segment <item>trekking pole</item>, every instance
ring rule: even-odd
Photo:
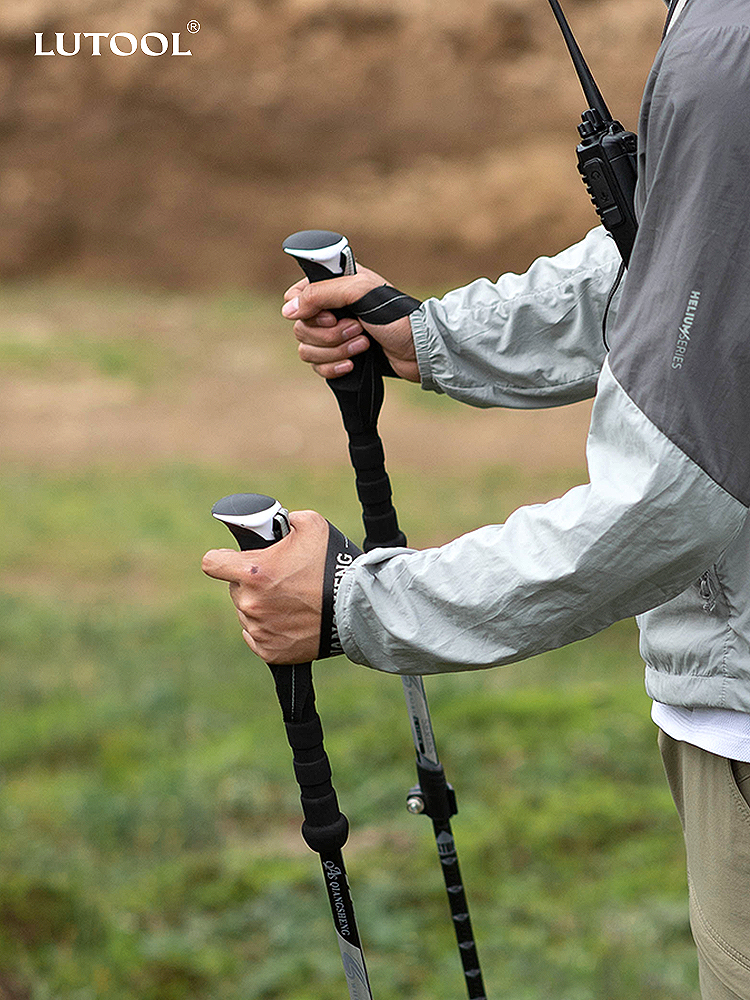
[[[383,375],[394,375],[379,343],[371,341],[370,349],[353,358],[353,371],[328,382],[337,400],[349,441],[349,449],[366,534],[363,545],[365,552],[380,547],[406,546],[406,537],[399,527],[377,422],[384,396]],[[423,813],[431,818],[444,878],[469,1000],[485,1000],[485,991],[450,821],[457,811],[454,790],[447,782],[438,757],[423,682],[421,676],[402,676],[416,754],[418,783],[407,795],[407,809],[414,814]],[[296,259],[311,282],[356,273],[354,257],[346,237],[327,231],[311,230],[293,234],[284,241],[282,249]],[[379,322],[387,323],[413,310],[418,303],[385,285],[359,300],[354,310],[332,310],[339,317],[367,314],[370,320],[379,312]],[[408,299],[406,312],[399,310],[399,301]]]
[[[289,665],[268,664],[273,676],[289,743],[292,750],[295,775],[300,788],[303,814],[302,836],[309,847],[319,855],[348,987],[350,1000],[372,1000],[371,992],[344,863],[342,849],[348,837],[348,820],[339,808],[336,794],[331,782],[331,767],[324,747],[322,725],[316,709],[311,663]],[[229,528],[243,551],[268,547],[289,533],[288,511],[276,500],[260,494],[236,494],[219,500],[212,508],[212,514]]]

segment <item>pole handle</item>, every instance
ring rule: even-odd
[[[331,767],[324,747],[322,723],[316,710],[311,663],[287,665],[268,664],[273,676],[289,744],[292,749],[295,774],[300,790],[304,818],[302,836],[313,851],[322,854],[341,849],[348,838],[348,821],[339,809],[336,794],[331,782]],[[275,499],[261,494],[235,494],[218,501],[212,508],[212,515],[225,524],[237,540],[241,551],[270,547],[289,533],[288,511]]]
[[[385,468],[385,453],[376,425],[384,397],[383,376],[393,372],[380,345],[371,339],[369,349],[353,358],[354,369],[342,377],[326,380],[337,400],[348,437],[350,457],[356,473],[357,492],[362,505],[365,536],[363,547],[366,552],[377,547],[406,546],[406,538],[398,525],[397,515],[391,499],[392,495],[390,480]],[[311,282],[357,273],[354,256],[347,239],[340,234],[322,230],[309,230],[296,233],[284,240],[281,248],[295,258]],[[333,310],[337,316],[353,315],[345,310]]]

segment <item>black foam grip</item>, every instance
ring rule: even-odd
[[[391,510],[379,516],[375,515],[363,514],[363,520],[366,533],[366,537],[363,546],[365,553],[377,548],[403,547],[407,544],[405,534],[399,529],[395,511]]]
[[[288,740],[293,752],[293,765],[301,793],[301,801],[304,818],[302,833],[309,846],[318,853],[340,849],[345,844],[348,833],[348,822],[340,811],[335,791],[331,783],[331,769],[324,746],[322,725],[315,706],[311,664],[298,664],[293,666],[270,665],[283,715]]]
[[[335,823],[329,824],[323,827],[316,827],[306,819],[302,825],[302,835],[305,841],[312,850],[324,856],[342,848],[348,839],[349,826],[347,818],[343,813],[340,813]]]
[[[314,827],[322,829],[328,826],[337,824],[339,816],[341,815],[335,791],[328,785],[329,789],[325,794],[318,796],[304,793],[308,790],[303,790],[301,800],[306,821]]]
[[[290,747],[294,750],[304,750],[311,749],[323,742],[323,733],[321,721],[316,712],[315,717],[306,722],[285,724],[287,736]]]
[[[308,762],[302,762],[295,759],[293,763],[296,778],[300,787],[312,787],[330,782],[332,775],[330,763],[326,755],[324,757]]]
[[[378,504],[384,504],[390,501],[392,494],[390,482],[387,475],[382,475],[376,479],[369,481],[358,478],[356,484],[358,496],[362,504],[368,507]]]
[[[380,469],[384,466],[385,456],[383,445],[379,435],[371,429],[350,436],[349,451],[352,464],[357,472]]]
[[[356,435],[365,433],[377,426],[377,421],[384,398],[383,373],[378,366],[378,353],[379,345],[372,343],[370,349],[352,359],[354,366],[353,370],[339,378],[328,380],[328,384],[336,397],[347,433]],[[380,348],[380,355],[384,356]]]

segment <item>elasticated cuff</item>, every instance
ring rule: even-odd
[[[369,666],[354,637],[350,616],[347,612],[347,607],[351,591],[354,584],[355,567],[358,560],[354,561],[342,575],[336,596],[334,612],[339,641],[345,655],[353,662]]]
[[[416,353],[417,362],[420,375],[421,386],[425,391],[443,392],[433,377],[430,357],[431,339],[431,332],[427,321],[424,304],[409,316]]]

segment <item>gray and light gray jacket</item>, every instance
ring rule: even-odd
[[[601,228],[554,258],[539,258],[524,275],[505,274],[494,284],[485,278],[423,305],[411,318],[423,387],[476,406],[550,407],[596,395],[587,445],[589,482],[546,504],[520,508],[502,524],[485,526],[434,550],[377,550],[359,558],[344,576],[337,596],[336,617],[344,650],[351,659],[385,671],[409,674],[483,668],[513,662],[588,636],[625,617],[638,615],[649,694],[665,704],[750,711],[750,164],[750,3],[745,0],[692,0],[659,51],[646,86],[639,125],[638,235],[628,271],[609,324],[610,355],[604,355],[600,319],[620,261],[614,244]]]

